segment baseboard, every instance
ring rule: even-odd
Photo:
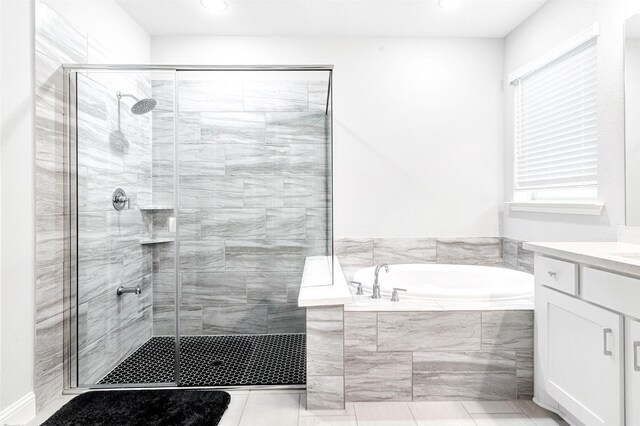
[[[5,409],[0,412],[0,425],[24,425],[36,416],[36,404],[34,392],[30,392]]]

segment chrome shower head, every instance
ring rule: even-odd
[[[144,98],[135,103],[131,108],[131,112],[134,114],[139,115],[147,113],[156,108],[157,102],[155,99],[149,98]]]
[[[140,115],[145,114],[153,110],[157,106],[157,102],[155,99],[151,98],[138,99],[138,98],[132,95],[128,94],[122,94],[121,92],[117,92],[118,101],[123,97],[130,97],[136,101],[131,108],[131,112],[136,115]]]

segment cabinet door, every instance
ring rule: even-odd
[[[626,399],[626,424],[630,426],[635,425],[640,425],[640,322],[627,318],[625,324],[625,335],[626,333],[625,343]]]
[[[541,376],[546,392],[575,417],[586,425],[604,425],[609,426],[622,425],[624,421],[623,378],[623,317],[619,315],[581,300],[540,286],[535,297],[542,299],[541,308],[540,337]]]

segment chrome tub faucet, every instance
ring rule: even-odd
[[[386,273],[389,273],[389,265],[385,263],[386,264],[377,265],[375,269],[374,281],[373,285],[372,294],[371,298],[377,299],[381,298],[381,294],[379,280],[379,272],[381,268],[384,268]]]

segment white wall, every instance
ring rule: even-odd
[[[83,34],[88,34],[89,42],[89,63],[114,63],[145,64],[149,62],[150,48],[150,35],[114,0],[41,0],[48,5],[62,16],[78,31]]]
[[[498,236],[499,209],[502,201],[502,39],[353,38],[153,37],[151,47],[152,64],[334,64],[334,95],[335,237],[407,237]]]
[[[0,251],[0,420],[3,416],[3,411],[31,393],[33,388],[34,347],[34,165],[33,112],[34,108],[33,79],[33,6],[31,1],[17,0],[2,0],[0,4],[0,181],[1,188],[0,231],[2,237]],[[20,417],[12,417],[13,422]]]
[[[503,236],[516,239],[539,241],[557,241],[614,240],[616,236],[616,226],[625,223],[624,126],[623,50],[623,20],[630,15],[629,6],[623,2],[605,1],[565,1],[551,0],[505,38],[505,82],[507,74],[547,52],[596,22],[600,24],[601,34],[598,40],[598,75],[599,177],[599,197],[606,203],[602,216],[588,216],[530,213],[512,213],[506,208],[504,214]],[[513,90],[505,84],[505,104],[504,197],[507,202],[513,199]]]

